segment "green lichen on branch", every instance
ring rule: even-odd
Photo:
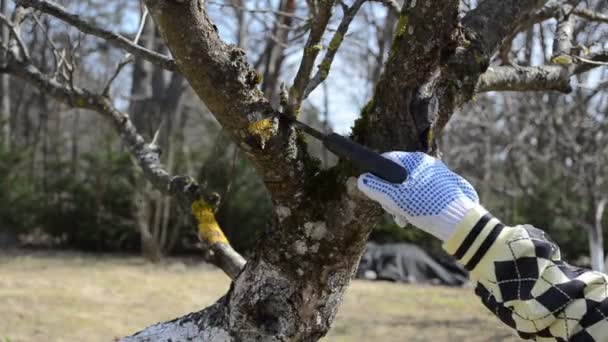
[[[261,84],[263,80],[263,76],[255,70],[252,70],[247,73],[246,79],[246,83],[250,89],[254,89],[255,88],[260,84]]]
[[[360,117],[356,120],[355,120],[351,135],[352,139],[355,141],[363,144],[365,137],[367,133],[367,128],[369,121],[369,116],[375,105],[374,99],[372,99],[362,108]]]
[[[399,18],[395,31],[395,39],[400,38],[406,33],[408,24],[408,13],[406,12],[402,12]]]
[[[323,62],[319,65],[319,69],[320,75],[323,80],[326,79],[329,73],[331,66],[331,62],[328,60],[323,60]]]
[[[338,50],[343,40],[343,37],[341,33],[337,32],[336,32],[331,40],[329,45],[328,50],[334,52]]]
[[[304,152],[302,159],[304,167],[304,193],[310,201],[311,205],[325,203],[331,200],[336,200],[340,198],[341,194],[346,191],[344,170],[340,166],[341,162],[337,166],[327,169],[322,169],[322,163],[320,159],[310,155],[308,152]],[[305,144],[305,137],[302,133],[298,133],[298,145]],[[306,151],[305,147],[303,150]]]
[[[563,55],[556,56],[551,59],[551,61],[553,64],[560,65],[569,65],[573,63],[573,59],[572,57],[568,55],[562,54]]]
[[[312,200],[313,203],[326,203],[332,200],[338,200],[345,191],[346,191],[345,180],[346,175],[342,167],[340,167],[341,161],[338,166],[327,169],[320,169],[321,163],[319,159],[308,155],[308,160],[305,160],[305,186],[304,191],[307,197]]]
[[[317,45],[310,46],[306,48],[305,49],[305,54],[310,55],[316,54],[322,50],[323,46],[320,44],[315,44]]]
[[[389,60],[393,58],[396,54],[398,44],[404,36],[408,29],[409,15],[409,10],[404,10],[400,15],[395,31],[393,40],[389,54]]]

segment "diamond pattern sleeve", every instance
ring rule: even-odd
[[[503,322],[517,331],[521,338],[539,341],[608,341],[608,275],[575,267],[561,260],[559,248],[544,232],[530,225],[510,227],[504,225],[479,205],[469,211],[450,237],[444,244],[444,249],[456,258],[471,272],[471,278],[477,283],[475,292],[481,299],[484,305]]]

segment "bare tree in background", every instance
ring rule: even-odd
[[[587,232],[591,268],[598,271],[604,271],[603,221],[607,187],[606,179],[607,136],[608,121],[605,114],[607,109],[605,70],[598,70],[594,74],[576,75],[571,85],[573,89],[566,97],[556,93],[547,93],[540,96],[530,93],[519,94],[513,93],[495,94],[478,99],[477,103],[468,105],[458,119],[452,122],[449,133],[444,136],[445,151],[452,166],[477,171],[471,175],[485,201],[489,201],[494,193],[504,204],[527,197],[544,201],[551,210],[552,219],[570,227],[575,231],[582,228]],[[500,55],[511,64],[528,65],[535,63],[548,63],[556,58],[557,42],[547,40],[545,36],[554,24],[550,22],[533,24],[514,44],[509,43],[508,50],[502,50]],[[570,18],[568,22],[572,25],[567,31],[577,38],[570,44],[580,49],[584,49],[605,38],[607,33],[598,23],[585,25]],[[515,203],[500,210],[515,212],[519,206]],[[598,3],[594,9],[606,11],[606,3]],[[501,178],[496,174],[496,168],[507,177]],[[577,68],[587,68],[589,63],[584,63]],[[573,57],[569,55],[564,57],[568,62]],[[566,7],[569,12],[574,12],[574,8]],[[576,208],[585,208],[579,213]]]
[[[432,151],[435,141],[455,111],[479,93],[491,91],[570,91],[571,76],[590,71],[608,59],[608,53],[599,49],[583,57],[581,49],[576,47],[573,26],[607,20],[592,1],[579,4],[567,1],[509,0],[486,0],[463,12],[459,0],[406,0],[401,7],[394,1],[352,1],[308,0],[303,28],[307,35],[294,79],[280,97],[280,106],[274,105],[258,87],[263,77],[248,64],[245,50],[223,42],[203,0],[145,0],[146,5],[172,56],[145,47],[47,0],[21,0],[10,18],[2,16],[3,25],[11,30],[11,39],[2,43],[9,53],[0,71],[28,82],[67,105],[96,112],[110,120],[149,181],[158,189],[174,197],[198,227],[210,260],[223,269],[234,281],[228,292],[213,305],[198,312],[150,327],[124,340],[129,341],[171,340],[300,341],[318,340],[328,331],[364,248],[367,237],[382,213],[381,209],[361,197],[354,186],[357,172],[346,160],[328,170],[322,170],[306,152],[306,145],[295,130],[277,116],[277,111],[297,117],[304,100],[329,76],[336,55],[347,38],[349,28],[363,6],[385,6],[399,18],[373,95],[354,127],[352,138],[376,150],[405,150]],[[39,11],[62,21],[160,67],[183,76],[233,140],[250,159],[272,197],[274,212],[273,222],[259,238],[253,255],[247,262],[232,249],[213,218],[213,210],[219,198],[188,176],[173,175],[160,163],[158,146],[145,140],[128,114],[117,109],[108,91],[84,90],[72,77],[61,77],[37,68],[24,40],[23,23],[31,19],[32,11]],[[508,53],[494,58],[519,33],[545,20],[557,20],[555,48],[548,64],[537,66],[521,66],[512,62]],[[339,18],[336,28],[329,28],[333,18]],[[270,86],[267,90],[275,97],[277,91]],[[230,2],[244,8],[245,2]]]
[[[1,84],[0,87],[1,98],[0,109],[1,114],[0,119],[0,123],[2,126],[2,134],[3,142],[8,150],[11,145],[11,128],[10,93],[10,80],[9,75],[3,74],[0,79]],[[0,11],[3,15],[8,17],[9,13],[8,8],[8,0],[0,0]],[[3,42],[7,42],[9,39],[9,28],[4,24],[0,30]],[[4,50],[2,53],[7,54]]]

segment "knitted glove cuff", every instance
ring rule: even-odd
[[[413,217],[410,221],[424,230],[443,241],[447,241],[459,224],[464,218],[469,210],[477,206],[477,204],[467,197],[462,196],[456,199],[448,204],[446,208],[442,210],[441,215],[433,217]],[[421,223],[416,223],[419,219]],[[430,222],[422,222],[427,220]]]

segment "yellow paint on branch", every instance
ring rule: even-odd
[[[568,65],[572,64],[573,61],[571,56],[565,55],[560,55],[552,58],[552,63],[559,65]]]
[[[212,208],[203,200],[200,199],[192,203],[191,210],[192,214],[194,215],[198,222],[199,237],[211,244],[220,243],[230,244],[219,226],[215,218]]]
[[[256,135],[260,137],[265,141],[269,140],[274,134],[275,127],[271,118],[268,118],[253,122],[248,126],[248,132],[253,135]]]

